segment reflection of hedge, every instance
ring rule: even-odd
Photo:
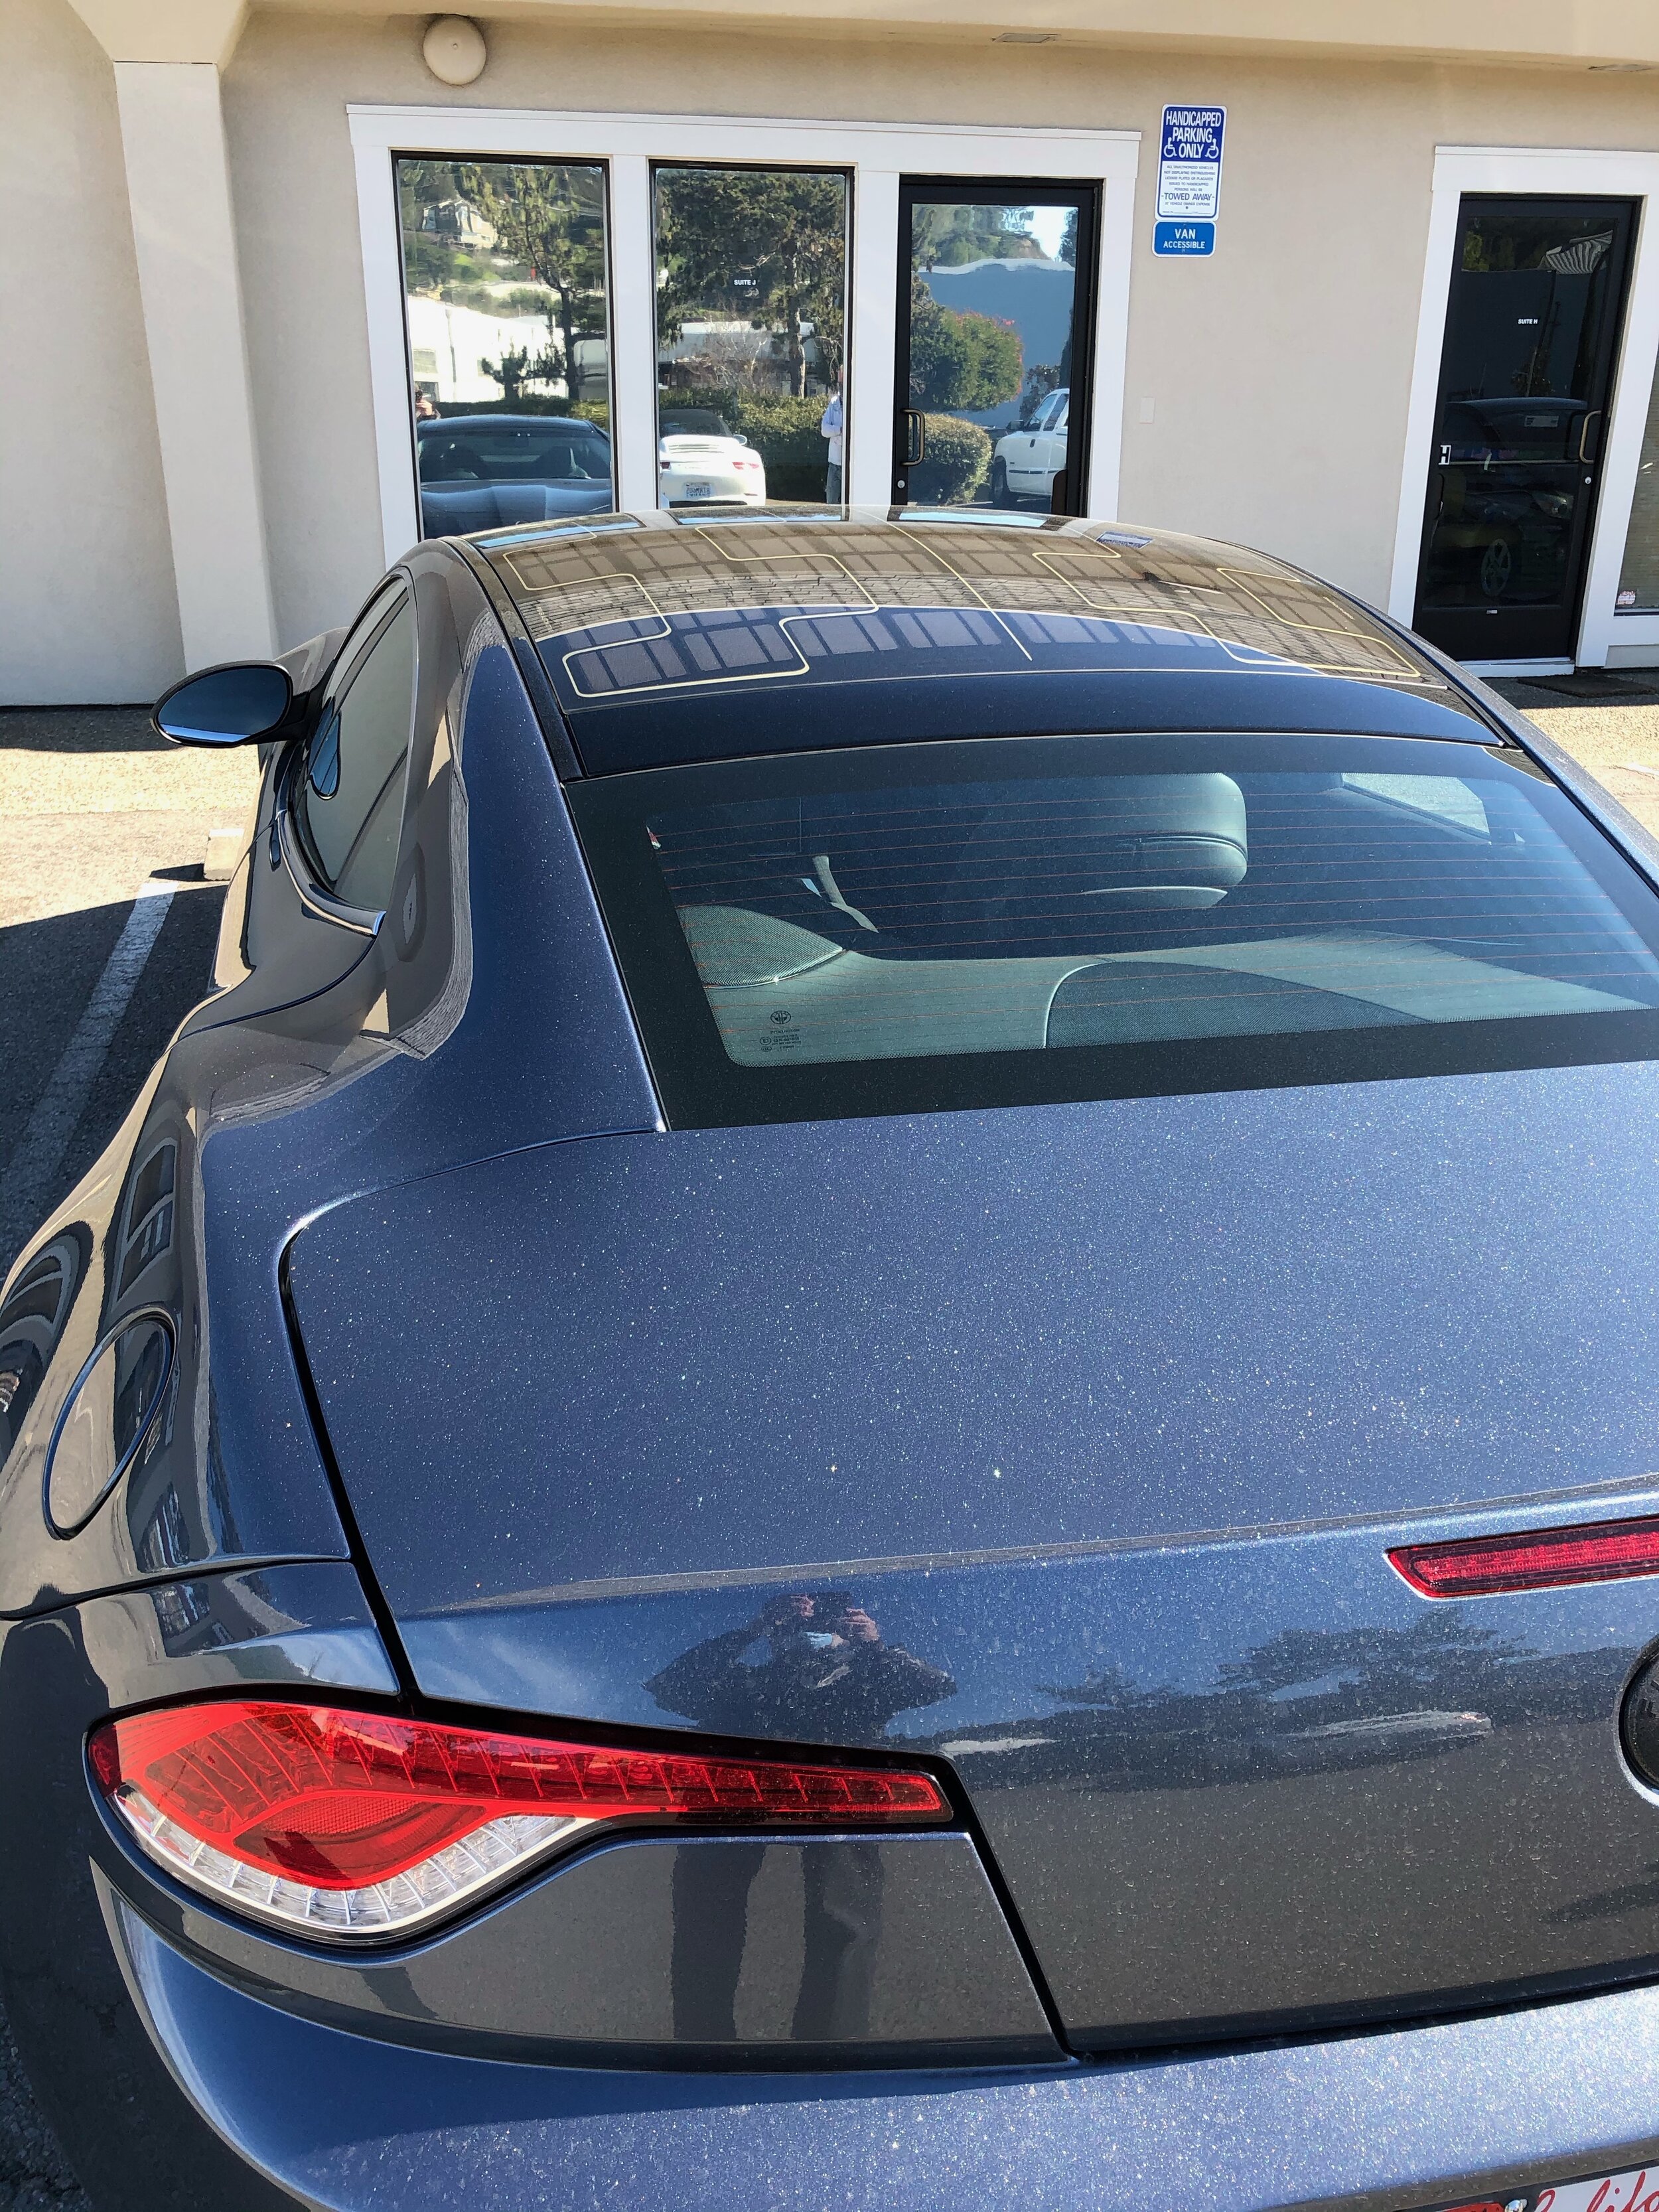
[[[571,402],[562,396],[522,392],[516,398],[471,401],[445,401],[435,403],[441,416],[469,416],[489,413],[563,417],[575,416],[593,422],[608,431],[610,410],[607,402]]]
[[[829,398],[755,397],[738,397],[730,419],[735,430],[746,436],[766,465],[769,497],[780,499],[822,500],[824,491],[828,444],[818,428]]]
[[[908,471],[909,496],[915,503],[941,504],[971,501],[987,478],[993,449],[991,437],[981,426],[946,415],[929,413],[924,416],[924,458]]]

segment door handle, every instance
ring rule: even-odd
[[[1599,409],[1589,411],[1582,418],[1578,442],[1577,458],[1581,464],[1589,464],[1599,458],[1599,437],[1597,453],[1593,453],[1588,450],[1591,424],[1600,424],[1604,410]]]
[[[905,460],[906,467],[914,467],[924,459],[926,448],[925,417],[921,410],[907,410],[905,415],[907,437]]]

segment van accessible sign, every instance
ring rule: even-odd
[[[1225,118],[1224,108],[1169,106],[1164,111],[1153,252],[1158,255],[1202,256],[1214,253]]]

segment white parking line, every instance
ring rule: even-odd
[[[0,1181],[0,1268],[3,1268],[46,1216],[58,1194],[56,1185],[68,1148],[122,1017],[127,1009],[169,909],[176,886],[150,878],[143,884],[64,1050],[31,1114]]]

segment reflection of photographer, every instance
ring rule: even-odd
[[[781,1734],[801,1740],[859,1741],[881,1736],[895,1714],[953,1696],[957,1685],[944,1671],[883,1640],[877,1623],[847,1591],[797,1593],[774,1600],[747,1626],[708,1639],[674,1660],[645,1686],[658,1705],[705,1728],[736,1735]],[[746,1663],[743,1655],[761,1638],[767,1639],[767,1656],[759,1664]]]

